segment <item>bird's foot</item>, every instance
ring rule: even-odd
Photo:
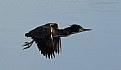
[[[22,46],[28,46],[24,48],[23,49],[23,50],[31,47],[34,41],[34,40],[30,42],[24,42],[26,43]]]

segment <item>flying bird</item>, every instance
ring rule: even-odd
[[[26,43],[22,46],[26,46],[28,47],[24,47],[23,50],[31,47],[34,42],[37,44],[38,48],[42,55],[43,54],[46,58],[50,58],[49,59],[54,57],[55,59],[55,53],[59,54],[61,50],[61,37],[66,37],[72,34],[73,34],[86,31],[90,31],[92,29],[86,29],[81,26],[77,24],[70,25],[70,26],[63,29],[59,29],[58,24],[56,23],[47,23],[47,24],[40,26],[32,30],[25,34],[25,37],[31,37],[32,39],[32,41],[30,42],[24,42]]]

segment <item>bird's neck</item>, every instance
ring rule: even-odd
[[[53,37],[66,37],[70,35],[71,34],[67,31],[63,29],[60,29],[53,31]]]

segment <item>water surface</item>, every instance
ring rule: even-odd
[[[0,45],[0,70],[49,70],[53,69],[58,70],[121,70],[121,46],[120,42],[121,36],[121,19],[120,21],[121,15],[121,1],[119,0],[65,0],[34,0],[0,0],[0,38],[1,36]],[[93,30],[89,32],[81,33],[74,35],[71,36],[67,38],[62,38],[62,54],[58,55],[57,55],[55,59],[49,60],[44,57],[39,53],[35,43],[30,49],[22,51],[22,43],[23,45],[25,41],[31,41],[31,39],[24,38],[24,34],[30,30],[40,25],[47,23],[48,22],[57,22],[59,23],[61,28],[67,27],[68,25],[73,24],[79,24],[86,28],[92,28]]]

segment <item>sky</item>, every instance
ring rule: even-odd
[[[0,0],[0,53],[0,70],[54,70],[105,70],[121,70],[121,17],[121,1],[119,0]],[[50,60],[41,55],[37,48],[36,44],[33,44],[32,47],[26,50],[21,50],[23,49],[22,45],[27,41],[31,41],[30,37],[25,39],[24,34],[33,29],[41,25],[48,23],[49,22],[54,22],[59,23],[60,28],[64,28],[72,24],[78,24],[84,27],[85,28],[91,28],[92,30],[88,32],[79,33],[74,35],[72,35],[66,38],[62,38],[62,50],[61,54],[57,54],[55,58]]]

